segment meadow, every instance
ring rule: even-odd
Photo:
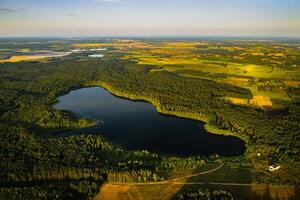
[[[175,42],[156,43],[151,46],[144,45],[144,47],[139,44],[135,48],[131,48],[123,59],[135,60],[140,64],[153,65],[157,67],[150,70],[151,72],[166,71],[176,74],[180,76],[207,79],[223,83],[227,83],[248,89],[252,92],[253,99],[241,99],[229,97],[224,98],[234,104],[259,107],[264,107],[281,106],[278,104],[273,105],[272,100],[285,100],[289,101],[293,100],[289,93],[290,86],[300,87],[299,57],[300,52],[296,45],[292,44],[281,44],[277,42],[243,42],[239,41],[227,42],[217,41],[219,42]]]

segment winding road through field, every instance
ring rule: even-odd
[[[144,200],[142,193],[141,195],[140,187],[144,188],[143,186],[147,187],[151,186],[160,188],[156,195],[155,199],[170,199],[173,195],[177,193],[182,186],[187,185],[208,185],[231,186],[237,186],[265,188],[275,188],[279,186],[266,185],[251,183],[239,183],[217,182],[188,182],[187,179],[201,175],[212,173],[222,168],[226,164],[222,163],[217,167],[213,169],[201,172],[186,176],[179,177],[171,179],[164,181],[155,182],[137,183],[113,182],[109,182],[103,185],[100,192],[93,200],[108,200],[106,199],[113,200],[121,199],[130,200]],[[169,188],[168,191],[164,190],[162,186]],[[292,188],[293,187],[285,186],[288,188]]]

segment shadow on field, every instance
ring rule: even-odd
[[[194,177],[187,179],[185,183],[181,188],[176,194],[172,196],[172,200],[178,200],[178,195],[183,193],[188,190],[195,191],[202,189],[207,189],[212,191],[217,190],[221,190],[226,191],[230,193],[236,197],[245,200],[284,200],[291,199],[293,200],[300,199],[300,192],[299,188],[290,187],[282,186],[258,185],[251,184],[247,185],[243,184],[239,185],[239,184],[230,185],[230,184],[226,185],[226,183],[221,175],[219,180],[214,177],[210,183],[208,176],[204,175],[205,176],[199,175],[198,177]],[[217,172],[215,176],[218,176]],[[197,173],[196,171],[193,173]],[[206,174],[209,176],[211,175]]]

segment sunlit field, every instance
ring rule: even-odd
[[[119,43],[114,46],[122,52],[126,52],[124,59],[133,60],[141,64],[158,66],[150,70],[151,72],[166,71],[176,74],[180,76],[214,80],[215,81],[231,84],[252,90],[253,99],[248,103],[244,100],[240,100],[232,98],[232,103],[237,103],[243,105],[251,105],[261,107],[267,106],[268,107],[272,106],[272,99],[292,100],[287,90],[291,85],[298,86],[299,82],[300,73],[298,69],[299,65],[298,61],[300,54],[299,48],[295,45],[291,44],[282,44],[274,42],[265,43],[261,42],[233,41],[232,42],[214,42],[208,41],[204,42],[178,42],[150,43],[143,45],[132,42],[128,42],[129,44],[125,50],[119,47]]]
[[[11,184],[15,187],[0,188],[0,198],[20,199],[24,196],[37,196],[44,197],[50,194],[61,199],[70,194],[82,199],[106,200],[111,199],[184,199],[187,191],[211,197],[238,197],[248,199],[291,199],[298,196],[298,185],[300,181],[299,144],[297,140],[299,136],[300,64],[300,43],[280,41],[240,40],[193,40],[123,39],[71,40],[28,43],[7,42],[0,45],[0,74],[1,78],[0,105],[1,122],[0,127],[4,139],[1,146],[5,160],[1,165],[6,170],[1,175],[5,184]],[[59,110],[52,106],[58,102],[58,97],[66,95],[73,90],[86,89],[90,87],[100,87],[113,95],[107,105],[111,105],[115,98],[134,102],[139,101],[151,103],[156,114],[169,118],[178,117],[182,120],[191,120],[196,123],[203,124],[203,133],[199,130],[199,134],[237,139],[241,142],[243,151],[233,156],[224,156],[219,154],[182,156],[141,149],[136,150],[128,149],[105,138],[97,128],[107,122],[101,117],[97,119],[85,114],[81,108],[77,112],[63,108]],[[70,99],[78,107],[91,104],[85,98],[79,99]],[[104,95],[99,99],[87,96],[92,102],[105,100]],[[144,118],[134,118],[134,127]],[[98,113],[97,109],[86,107],[90,112]],[[123,126],[116,130],[124,136]],[[183,143],[180,139],[174,137],[174,142]],[[273,171],[273,167],[277,164],[281,167]],[[33,184],[25,189],[22,185]],[[16,162],[15,156],[20,158],[20,162]]]
[[[148,0],[0,0],[0,200],[300,200],[300,0]]]

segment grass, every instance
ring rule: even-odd
[[[253,99],[244,99],[224,96],[224,99],[234,104],[245,105],[260,107],[267,107],[274,106],[273,99],[291,100],[285,91],[290,87],[300,87],[299,69],[285,68],[269,63],[258,62],[256,63],[250,62],[246,56],[261,57],[275,61],[278,63],[284,63],[284,59],[288,58],[294,51],[288,51],[281,53],[267,53],[268,49],[272,49],[272,47],[265,47],[245,48],[236,46],[220,47],[213,45],[209,42],[165,42],[159,44],[128,40],[119,40],[118,42],[102,43],[90,43],[74,44],[73,46],[78,48],[101,47],[108,47],[114,49],[111,51],[124,53],[123,59],[136,60],[138,63],[153,66],[149,73],[154,73],[158,71],[167,71],[182,76],[197,78],[204,78],[223,83],[227,83],[249,89],[252,93]],[[280,170],[272,174],[266,174],[263,172],[268,172],[268,163],[263,163],[255,159],[249,167],[230,168],[228,165],[213,173],[191,178],[184,181],[207,182],[223,182],[231,183],[235,182],[240,183],[252,184],[257,177],[270,178],[277,176],[283,180],[292,178],[291,176],[300,177],[295,172],[300,166],[285,166],[287,164],[282,164]],[[169,199],[181,190],[190,186],[183,186],[170,183],[163,185],[133,185],[125,184],[119,185],[107,183],[101,188],[100,194],[95,199]],[[256,195],[262,199],[267,195],[273,198],[278,197],[283,199],[291,197],[295,194],[295,189],[291,187],[271,187],[254,185],[246,187],[244,186],[226,186],[222,185],[220,189],[232,190],[235,194],[248,195]],[[136,96],[116,90],[108,85],[99,84],[116,95],[136,100],[145,100],[150,102],[156,107],[159,112],[189,118],[195,119],[207,122],[206,116],[192,115],[190,113],[165,111],[161,108],[156,100],[141,96]],[[214,164],[207,164],[199,169],[183,169],[173,171],[167,174],[169,178],[174,178],[179,176],[192,174],[203,170],[210,169]],[[15,55],[7,59],[0,60],[0,62],[17,62],[29,60],[36,60],[46,58],[42,56],[26,55]],[[206,124],[205,127],[208,132],[227,135],[236,135],[228,131]],[[217,188],[219,186],[213,185],[205,185],[205,187]],[[228,52],[234,53],[236,51],[241,51],[236,55],[229,55]],[[20,51],[26,53],[28,49],[24,49]],[[205,53],[195,52],[200,49]],[[224,52],[219,50],[224,50],[225,54],[213,52]],[[242,139],[247,141],[247,137]]]
[[[182,186],[180,185],[169,184],[167,185],[134,185],[122,184],[118,185],[107,183],[101,187],[100,192],[94,199],[95,200],[121,200],[119,199],[126,200],[165,200],[170,199],[179,192]]]
[[[159,46],[155,46],[148,50],[138,51],[134,49],[128,52],[124,57],[124,59],[136,60],[140,65],[153,65],[157,67],[151,69],[150,72],[165,71],[172,72],[184,77],[203,78],[230,84],[249,89],[254,97],[250,101],[242,99],[230,99],[233,104],[249,105],[262,108],[267,107],[278,106],[273,104],[272,99],[278,99],[287,101],[291,100],[287,92],[288,87],[300,87],[300,74],[299,70],[284,68],[278,66],[274,66],[274,56],[279,59],[286,59],[286,55],[292,52],[280,53],[263,53],[260,51],[266,51],[265,47],[260,47],[252,49],[238,47],[220,47],[229,52],[240,51],[247,51],[237,57],[243,57],[239,61],[235,60],[236,55],[226,59],[223,54],[205,55],[200,55],[194,52],[202,44],[199,42],[167,42]],[[270,59],[266,64],[253,64],[245,61],[248,55],[256,57],[266,57]],[[202,45],[208,45],[207,49],[214,49],[210,44],[205,43]]]
[[[139,185],[135,186],[131,185],[115,185],[107,183],[102,186],[100,192],[93,200],[120,200],[118,199],[127,200],[164,200],[171,199],[180,191],[188,189],[207,188],[214,190],[218,190],[219,189],[228,191],[239,197],[243,199],[255,199],[259,200],[278,199],[280,200],[296,198],[297,192],[294,187],[278,186],[263,186],[259,185],[247,186],[228,186],[220,185],[222,186],[214,185],[193,185],[195,186],[187,185],[178,185],[170,183],[171,184],[157,185]]]
[[[253,105],[260,107],[272,107],[272,103],[269,97],[265,96],[257,95],[259,96],[254,96],[253,99],[250,99],[250,104]]]
[[[173,182],[163,182],[160,184],[151,184],[141,185],[121,183],[112,183],[108,182],[101,187],[98,195],[93,200],[117,200],[121,199],[136,200],[140,199],[145,200],[162,200],[171,199],[182,189],[182,185],[178,184],[174,184]],[[176,170],[172,171],[168,178],[171,179],[183,176],[187,176],[191,174],[211,170],[221,165],[218,163],[210,163],[212,164],[207,164],[196,170],[188,169],[184,169]],[[180,179],[180,181],[186,182],[186,179]]]
[[[25,49],[21,49],[18,51],[22,53],[26,53],[30,52],[30,49],[29,48],[23,48]]]
[[[0,60],[0,63],[7,62],[17,62],[26,61],[39,60],[45,58],[49,57],[48,56],[42,55],[16,55],[12,56],[8,59],[6,59]]]
[[[238,105],[243,105],[259,107],[272,107],[272,102],[268,96],[263,96],[259,95],[257,96],[253,96],[253,98],[251,99],[246,99],[231,97],[225,97],[226,101],[227,100],[233,104]]]
[[[148,55],[144,57],[134,57],[139,59],[139,64],[145,64],[152,65],[163,66],[163,70],[174,72],[178,70],[177,66],[180,66],[180,70],[184,65],[184,69],[191,70],[197,70],[213,74],[226,74],[229,76],[239,76],[247,78],[249,77],[256,78],[281,78],[285,75],[285,71],[275,67],[265,66],[250,64],[243,64],[226,62],[206,60],[192,57],[186,57],[188,58],[182,57],[162,58],[152,57]]]
[[[178,180],[175,182],[164,182],[153,184],[149,183],[145,184],[123,183],[111,183],[109,182],[105,184],[100,188],[100,193],[93,199],[98,200],[115,200],[120,199],[137,200],[141,199],[146,200],[165,200],[174,198],[178,193],[187,189],[208,188],[213,190],[217,190],[219,189],[228,191],[239,197],[245,199],[249,199],[250,195],[254,199],[284,199],[297,198],[297,191],[296,187],[286,186],[260,185],[252,182],[252,179],[255,179],[256,174],[254,174],[251,168],[243,167],[244,168],[235,169],[225,165],[225,166],[211,173],[204,174],[186,179]],[[192,174],[198,173],[200,171],[205,171],[215,167],[220,164],[215,163],[203,165],[203,168],[195,170]],[[173,172],[175,176],[187,175],[191,173],[191,171],[187,169],[178,170]],[[199,183],[197,184],[191,184],[189,183]]]
[[[39,53],[28,55],[13,55],[6,59],[4,59],[0,60],[0,63],[9,62],[13,62],[13,63],[17,62],[26,61],[30,61],[39,60],[47,58],[61,57],[66,56],[72,53],[68,52],[63,52],[65,53],[51,54],[43,54]]]
[[[217,190],[219,189],[228,191],[235,195],[244,199],[249,199],[249,197],[256,199],[284,199],[297,198],[297,193],[298,189],[292,186],[261,185],[253,182],[259,176],[272,176],[261,173],[259,165],[257,171],[253,171],[254,169],[250,167],[242,167],[236,168],[226,164],[221,168],[212,172],[185,179],[179,179],[174,182],[148,183],[144,184],[126,183],[112,183],[108,182],[101,187],[100,192],[95,198],[95,200],[118,199],[125,199],[134,200],[138,199],[149,200],[162,200],[171,199],[178,194],[178,193],[187,189],[208,188],[213,190]],[[192,170],[188,169],[174,170],[169,178],[174,178],[188,175],[210,170],[215,168],[221,164],[218,163],[212,163],[201,166],[201,168]],[[277,172],[277,175],[283,176],[284,172]],[[257,158],[252,156],[252,160]],[[261,162],[253,161],[257,164]]]

